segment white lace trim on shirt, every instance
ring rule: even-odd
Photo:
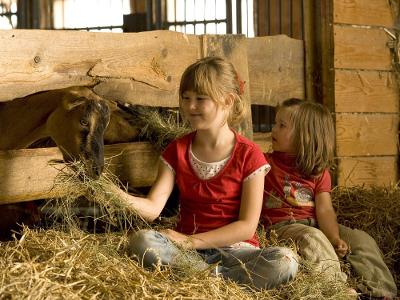
[[[204,162],[198,159],[192,152],[190,147],[190,162],[193,169],[196,173],[198,177],[204,180],[209,179],[217,175],[223,168],[226,164],[230,158],[230,156],[220,161],[210,163]],[[255,176],[260,173],[264,173],[264,177],[268,173],[271,168],[270,164],[265,164],[253,172],[244,179],[244,181],[250,180]],[[175,171],[169,163],[161,156],[161,161],[166,164],[171,171],[175,174]]]
[[[272,167],[268,164],[265,164],[256,170],[246,177],[243,181],[246,181],[251,179],[255,176],[261,173],[263,173],[264,176],[268,173],[271,168]]]
[[[223,168],[226,164],[230,158],[230,155],[226,158],[220,161],[210,163],[204,162],[197,158],[193,153],[191,147],[190,148],[190,163],[191,165],[198,177],[204,180],[209,179],[217,175]]]

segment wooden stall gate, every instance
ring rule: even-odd
[[[8,101],[38,92],[74,86],[94,85],[94,91],[105,98],[122,102],[151,106],[178,107],[178,87],[181,74],[185,68],[199,58],[210,55],[224,56],[234,64],[245,83],[245,92],[244,97],[249,108],[251,104],[258,104],[275,106],[278,101],[292,97],[304,99],[304,59],[303,42],[283,36],[249,38],[239,35],[207,35],[197,36],[168,31],[158,31],[135,33],[101,33],[70,31],[16,30],[0,31],[0,101]],[[0,151],[0,203],[9,203],[63,196],[60,191],[52,189],[54,180],[60,169],[48,164],[52,159],[60,159],[61,155],[57,148],[43,148],[5,151]],[[109,169],[118,175],[121,180],[134,187],[151,185],[155,178],[159,154],[148,143],[138,142],[134,143],[109,145],[105,147],[106,157],[110,158]],[[243,133],[251,138],[253,133],[250,115],[241,126]],[[255,139],[265,150],[268,146],[267,135],[258,135]]]

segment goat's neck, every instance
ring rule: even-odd
[[[0,150],[18,149],[25,148],[38,139],[48,136],[46,129],[46,120],[55,109],[60,105],[61,97],[56,94],[52,95],[55,97],[49,97],[49,93],[40,93],[0,104]]]

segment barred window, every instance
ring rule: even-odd
[[[123,15],[130,12],[130,0],[64,0],[54,0],[53,8],[54,18],[54,29],[68,29],[94,31],[117,32],[122,32],[123,24]]]
[[[12,29],[17,28],[17,0],[0,0],[0,29]]]

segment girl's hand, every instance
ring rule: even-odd
[[[336,239],[336,240],[332,242],[332,244],[334,247],[335,251],[340,258],[342,258],[347,254],[349,249],[347,243],[343,240],[339,238]]]
[[[188,249],[192,249],[193,247],[193,242],[190,236],[183,234],[171,229],[166,229],[161,231],[161,233],[167,237],[172,241],[176,243],[182,247]]]

